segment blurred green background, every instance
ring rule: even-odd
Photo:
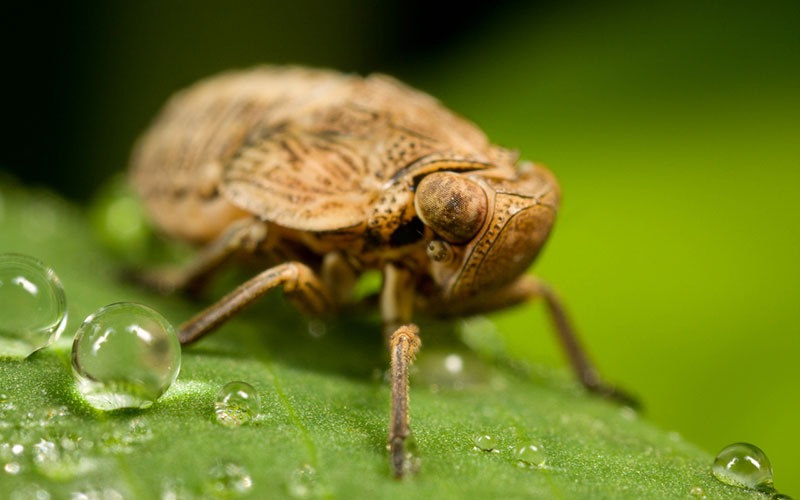
[[[172,92],[216,71],[264,62],[291,62],[363,72],[384,71],[435,95],[453,109],[479,124],[495,142],[522,150],[523,156],[550,166],[563,184],[564,204],[555,231],[535,270],[559,288],[604,375],[642,396],[647,417],[714,453],[733,441],[750,441],[764,449],[772,460],[779,490],[800,495],[800,394],[797,361],[800,356],[800,207],[800,3],[791,0],[750,2],[500,2],[447,8],[420,1],[266,2],[205,2],[89,2],[71,7],[12,7],[3,29],[5,125],[0,152],[0,168],[32,185],[46,185],[84,204],[109,176],[124,169],[132,142]],[[526,306],[492,316],[515,356],[560,367],[563,363],[540,306]]]

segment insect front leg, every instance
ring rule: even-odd
[[[418,334],[419,330],[417,326],[409,323],[411,319],[414,291],[412,275],[409,271],[388,264],[384,270],[384,280],[380,300],[384,331],[390,351],[391,363],[391,402],[388,444],[392,473],[395,478],[400,478],[406,474],[416,472],[413,458],[408,455],[406,448],[406,441],[410,435],[408,370],[421,344]]]
[[[193,343],[218,327],[227,320],[273,288],[281,286],[289,299],[304,312],[316,315],[331,313],[336,306],[331,293],[327,287],[311,268],[300,262],[287,262],[261,272],[179,327],[178,336],[182,345]]]
[[[180,290],[196,293],[202,290],[211,274],[215,271],[233,255],[242,250],[253,252],[267,239],[267,226],[265,222],[255,219],[248,218],[235,222],[215,240],[202,249],[188,264],[182,267],[143,271],[137,271],[130,273],[130,277],[135,281],[149,288],[165,294]]]

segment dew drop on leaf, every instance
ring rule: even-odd
[[[726,447],[718,453],[713,464],[712,473],[718,480],[726,484],[739,487],[764,491],[771,490],[773,482],[772,467],[767,457],[763,451],[754,445],[746,443],[735,443]]]
[[[29,256],[18,254],[0,254],[0,356],[25,357],[40,349],[48,346],[58,339],[66,324],[67,317],[65,292],[59,280],[52,269],[36,259]]]
[[[310,464],[305,464],[299,468],[292,471],[287,480],[287,488],[289,495],[295,498],[313,498],[321,495],[321,489],[318,483],[315,469]]]
[[[260,398],[255,388],[246,382],[238,381],[228,383],[221,388],[216,397],[215,406],[216,418],[221,424],[232,427],[237,427],[254,419],[258,416],[261,407]]]
[[[702,487],[698,486],[694,486],[689,490],[689,495],[694,498],[699,498],[701,499],[706,498],[705,493]]]
[[[529,468],[539,468],[545,465],[546,456],[542,446],[539,442],[530,441],[518,446],[514,450],[514,457],[520,467]]]
[[[231,462],[224,462],[216,465],[209,471],[207,480],[205,484],[205,492],[217,498],[227,499],[240,497],[248,493],[253,484],[250,474],[244,466]]]
[[[168,389],[177,377],[181,361],[181,348],[174,328],[161,314],[146,306],[134,303],[117,303],[103,307],[88,317],[76,333],[72,350],[72,371],[78,387],[91,406],[103,410],[112,410],[125,407],[138,408],[147,408]]]
[[[474,449],[487,452],[493,452],[497,451],[497,440],[493,436],[486,434],[480,434],[473,437],[472,441],[474,445]]]

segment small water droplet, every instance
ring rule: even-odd
[[[10,462],[5,464],[4,469],[5,472],[12,475],[15,475],[20,472],[21,468],[19,464],[16,462]]]
[[[474,449],[487,452],[492,452],[499,453],[498,444],[497,440],[493,436],[486,434],[480,434],[473,437],[472,441],[474,445]]]
[[[746,443],[736,443],[726,447],[717,454],[712,469],[712,473],[717,479],[726,484],[739,487],[764,491],[768,491],[772,489],[773,480],[771,464],[764,452],[754,445]]]
[[[10,496],[10,500],[50,500],[51,496],[47,490],[34,483],[30,483],[22,486],[13,491]]]
[[[450,354],[445,357],[444,362],[445,369],[449,372],[453,374],[457,374],[463,371],[463,361],[462,357],[457,354]]]
[[[327,327],[325,323],[321,320],[317,319],[313,319],[308,321],[308,331],[310,336],[317,339],[322,337],[326,335],[327,331]]]
[[[290,496],[297,498],[307,498],[318,497],[321,493],[321,489],[317,481],[316,472],[314,468],[308,464],[304,464],[303,466],[291,472],[287,482],[287,489]]]
[[[91,405],[102,410],[110,410],[127,407],[146,408],[165,392],[178,375],[181,359],[181,348],[174,329],[162,315],[147,306],[134,303],[117,303],[103,307],[88,317],[76,333],[72,350],[72,365],[74,377],[80,390]]]
[[[221,424],[232,427],[237,427],[254,419],[258,416],[261,407],[260,398],[255,388],[246,382],[238,381],[227,383],[217,394],[215,405],[215,410],[217,419]]]
[[[74,441],[66,438],[50,440],[43,438],[33,446],[33,464],[36,471],[49,479],[60,481],[68,481],[78,475],[86,473],[94,469],[96,465],[94,461],[81,453]]]
[[[706,498],[704,490],[700,487],[698,486],[694,486],[690,489],[689,494],[690,496],[703,499]]]
[[[15,444],[11,447],[11,451],[13,455],[17,455],[17,456],[23,453],[24,451],[24,445],[20,444]]]
[[[208,479],[205,485],[206,492],[218,498],[237,498],[247,493],[252,487],[253,483],[250,475],[246,468],[238,464],[231,462],[226,462],[215,465],[209,472]]]
[[[59,279],[52,270],[36,259],[29,256],[18,254],[0,254],[0,355],[16,357],[25,357],[40,349],[48,346],[58,339],[66,324],[67,317],[65,293]]]
[[[537,442],[527,442],[514,448],[514,456],[517,461],[517,465],[526,468],[539,468],[543,467],[546,461],[546,456],[543,448],[541,444]]]

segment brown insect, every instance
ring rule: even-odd
[[[211,77],[174,96],[139,142],[132,158],[132,179],[157,225],[167,234],[205,245],[194,261],[183,270],[147,275],[146,282],[163,290],[197,287],[227,258],[243,252],[262,261],[266,269],[181,326],[178,334],[183,345],[195,342],[269,290],[280,286],[293,303],[310,314],[328,314],[347,303],[359,273],[376,268],[384,273],[380,301],[384,335],[391,354],[391,407],[388,444],[393,475],[400,477],[409,469],[404,444],[410,433],[408,413],[408,368],[420,344],[417,327],[411,323],[414,309],[433,315],[464,315],[490,311],[538,297],[545,299],[560,339],[579,379],[589,390],[629,402],[628,397],[602,382],[581,348],[556,295],[543,282],[524,274],[547,239],[559,205],[559,190],[554,176],[542,166],[519,161],[516,153],[491,144],[477,127],[443,107],[437,100],[382,74],[363,77],[297,67],[263,67]]]

